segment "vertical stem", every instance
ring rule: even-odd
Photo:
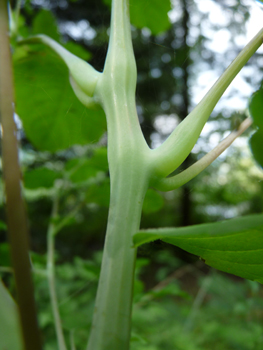
[[[56,333],[58,342],[58,346],[59,350],[67,350],[66,346],[62,327],[60,315],[59,313],[57,297],[55,285],[55,262],[54,264],[55,259],[54,255],[55,251],[55,240],[54,238],[57,231],[54,222],[54,220],[58,214],[58,208],[59,200],[56,194],[53,203],[53,208],[51,218],[51,222],[48,228],[47,239],[47,271],[49,290],[52,308],[53,316],[54,317]]]
[[[13,105],[14,101],[13,86],[13,80],[10,49],[8,34],[7,0],[0,0],[0,104],[0,108],[2,128],[2,137],[4,176],[5,184],[8,231],[9,238],[11,245],[11,252],[15,275],[15,279],[18,298],[19,312],[21,323],[25,350],[41,350],[41,345],[40,334],[38,328],[31,270],[29,255],[29,239],[25,207],[21,191],[21,174],[18,157],[17,132],[14,120],[14,114]]]
[[[133,234],[139,228],[142,204],[147,185],[143,174],[137,173],[137,169],[128,169],[112,179],[111,190],[111,200],[107,231],[100,278],[95,307],[94,317],[88,346],[88,350],[125,350],[129,349],[131,318],[131,311],[133,288],[134,264],[135,266],[136,250],[133,246],[132,239]]]
[[[147,189],[149,180],[149,150],[141,131],[136,111],[135,96],[136,78],[137,74],[131,39],[129,16],[129,0],[112,0],[111,32],[109,47],[104,70],[97,86],[97,93],[106,113],[108,128],[108,155],[111,184],[111,196],[107,230],[100,277],[96,300],[92,327],[87,350],[129,350],[131,319],[131,311],[133,288],[134,270],[136,251],[133,247],[132,236],[139,229],[142,206],[145,193]]]

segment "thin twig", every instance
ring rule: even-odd
[[[202,282],[201,286],[197,294],[193,303],[191,311],[188,316],[185,322],[184,327],[184,331],[190,331],[192,327],[194,321],[201,306],[204,301],[206,294],[207,296],[207,291],[209,287],[212,282],[212,277],[211,275],[207,275]]]
[[[182,276],[195,270],[197,271],[201,264],[200,261],[196,262],[198,263],[185,265],[179,268],[172,273],[163,280],[156,285],[151,289],[151,292],[156,292],[160,291],[168,285],[174,281],[177,280],[182,277]],[[153,299],[154,299],[154,294],[145,294],[141,299],[140,301],[135,304],[135,307],[140,307],[147,303]]]
[[[58,303],[55,285],[55,259],[54,255],[55,251],[55,240],[54,238],[57,231],[54,221],[58,214],[59,200],[57,193],[54,198],[51,219],[48,229],[47,238],[47,271],[49,290],[52,308],[53,316],[54,316],[55,326],[57,337],[59,350],[67,350],[63,332],[61,320],[59,312]]]

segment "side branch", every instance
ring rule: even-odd
[[[169,191],[174,190],[180,187],[191,180],[200,173],[207,167],[222,153],[232,144],[234,140],[244,132],[253,122],[251,118],[246,118],[241,124],[238,130],[233,131],[212,150],[199,160],[191,166],[185,170],[175,176],[163,179],[153,185],[157,190],[164,191]]]
[[[69,70],[70,74],[70,82],[75,93],[78,98],[85,106],[89,107],[93,107],[98,101],[94,100],[94,96],[98,79],[99,79],[102,74],[96,70],[88,63],[82,59],[74,55],[48,36],[44,35],[37,35],[24,40],[19,41],[19,44],[32,43],[40,43],[44,44],[54,51],[64,62],[67,66]]]
[[[261,29],[257,35],[248,43],[226,70],[195,108],[179,125],[162,145],[153,151],[153,162],[155,166],[155,176],[161,177],[165,177],[175,170],[186,158],[191,151],[197,140],[201,132],[203,127],[218,101],[237,74],[261,45],[263,41],[263,29]]]

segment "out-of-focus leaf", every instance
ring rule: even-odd
[[[55,17],[54,16],[50,11],[46,10],[42,10],[38,12],[38,13],[34,18],[32,28],[32,33],[33,35],[40,34],[44,34],[48,36],[57,41],[60,41],[60,37],[57,26]]]
[[[96,176],[98,172],[98,169],[95,168],[90,165],[90,163],[89,159],[80,159],[79,162],[78,166],[74,168],[71,172],[69,176],[69,178],[73,183],[77,183],[84,182],[93,177],[97,177]]]
[[[171,9],[171,0],[161,0],[163,1],[157,0],[146,1],[138,0],[132,0],[130,4],[130,11],[131,23],[138,28],[142,28],[146,27],[150,29],[153,35],[156,35],[167,30],[171,25],[168,17],[168,13]]]
[[[72,182],[77,183],[84,182],[88,180],[93,177],[96,177],[99,172],[105,172],[108,170],[107,153],[106,148],[100,148],[96,150],[91,158],[77,158],[69,160],[66,164],[65,169],[69,174],[69,178]]]
[[[19,324],[18,311],[16,306],[12,298],[3,283],[0,278],[0,350],[22,350],[23,346]]]
[[[263,147],[263,84],[262,84],[259,90],[254,93],[251,98],[249,102],[249,110],[251,117],[252,117],[255,124],[258,128],[258,129],[251,137],[249,142],[250,144],[251,150],[255,159],[262,168],[263,166],[263,151],[262,153]]]
[[[130,0],[130,12],[131,24],[140,29],[146,27],[151,30],[152,34],[156,35],[167,30],[171,24],[168,17],[168,13],[171,9],[171,0],[150,0],[152,1],[146,0]],[[104,0],[104,3],[111,7],[111,0]]]
[[[263,132],[263,83],[261,87],[261,88],[253,94],[249,102],[249,111],[252,118],[256,126]],[[262,141],[262,146],[263,144],[263,139]]]
[[[251,137],[249,141],[251,150],[255,159],[259,165],[263,168],[263,127],[262,130],[260,129],[254,133]]]
[[[164,203],[163,197],[158,193],[152,189],[148,189],[146,193],[142,209],[145,214],[153,213],[158,211],[163,207]]]
[[[1,220],[0,221],[0,231],[6,230],[7,229],[7,225]]]
[[[219,222],[178,228],[167,228],[143,230],[134,235],[134,242],[137,247],[144,243],[158,239],[161,239],[166,242],[177,246],[191,253],[202,257],[208,265],[223,271],[234,274],[241,277],[257,281],[263,284],[263,215],[252,215]]]
[[[97,111],[89,110],[82,105],[75,96],[70,85],[68,75],[68,70],[62,60],[48,50],[43,48],[41,51],[35,51],[25,58],[20,60],[15,61],[14,67],[15,75],[16,101],[16,111],[22,121],[24,129],[28,138],[38,149],[53,152],[64,149],[76,144],[86,144],[90,142],[97,142],[106,128],[105,114],[102,110]]]
[[[1,243],[0,246],[0,266],[11,267],[11,263],[10,252],[9,244],[7,243]]]
[[[91,167],[92,166],[93,166],[102,171],[108,171],[108,165],[107,152],[107,148],[105,147],[100,147],[102,148],[97,148],[94,153],[94,154],[90,160]]]
[[[74,42],[70,41],[65,44],[63,44],[64,47],[73,54],[77,56],[82,59],[87,61],[91,59],[92,56],[90,52],[85,49],[80,45]]]
[[[42,168],[37,168],[32,170],[26,171],[24,174],[24,183],[25,187],[29,189],[48,188],[52,188],[56,179],[60,177],[59,173],[45,167],[40,167]]]
[[[110,186],[109,179],[106,180],[100,184],[92,185],[94,186],[89,187],[88,192],[87,190],[86,201],[89,203],[94,203],[100,206],[108,207],[109,206],[110,196]]]

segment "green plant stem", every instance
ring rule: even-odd
[[[233,143],[235,139],[241,135],[254,121],[250,118],[246,118],[241,124],[237,130],[233,131],[214,148],[199,160],[185,170],[178,174],[174,176],[162,179],[153,186],[160,191],[169,191],[174,190],[180,187],[191,180],[205,169],[221,154]]]
[[[131,313],[134,269],[136,254],[136,249],[133,248],[132,238],[133,234],[139,227],[141,215],[141,211],[144,195],[147,185],[144,177],[137,173],[136,169],[128,168],[111,180],[111,199],[107,230],[100,278],[96,301],[93,323],[88,348],[90,350],[125,350],[129,349]]]
[[[59,200],[57,193],[54,199],[52,213],[51,217],[51,221],[48,228],[47,237],[47,274],[51,303],[55,324],[56,333],[58,342],[58,346],[59,350],[67,350],[63,332],[61,320],[59,312],[58,303],[55,284],[55,255],[54,257],[55,249],[55,235],[57,231],[56,224],[55,226],[54,221],[58,214],[58,210]]]
[[[13,105],[14,101],[13,84],[13,79],[8,31],[7,1],[0,0],[0,104],[0,108],[2,128],[2,141],[3,153],[2,151],[5,184],[8,231],[9,239],[11,246],[12,261],[15,273],[15,279],[18,298],[19,312],[23,337],[24,349],[29,350],[41,350],[41,340],[38,328],[31,270],[29,255],[29,238],[26,214],[24,202],[22,197],[21,182],[21,174],[18,157],[17,132],[14,120],[14,114]]]
[[[87,350],[129,350],[131,320],[131,311],[136,250],[133,246],[132,237],[139,227],[144,196],[148,186],[150,169],[149,158],[150,150],[147,145],[141,131],[136,110],[135,97],[136,75],[136,66],[132,46],[129,19],[129,8],[127,0],[112,0],[112,12],[110,42],[104,71],[98,82],[95,93],[101,102],[107,116],[108,132],[108,155],[111,184],[111,194],[109,214],[101,271],[92,326]]]
[[[153,151],[153,158],[155,165],[155,170],[158,177],[166,177],[176,169],[186,158],[191,151],[197,140],[201,132],[203,127],[208,119],[215,106],[227,88],[238,73],[240,71],[250,58],[263,43],[263,29],[261,29],[255,37],[250,41],[229,66],[199,103],[194,109],[176,128],[164,143],[159,147]]]

